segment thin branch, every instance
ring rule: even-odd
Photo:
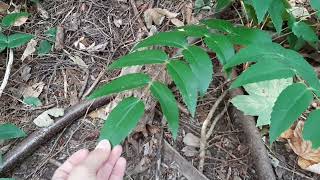
[[[203,172],[203,169],[205,157],[205,152],[207,141],[207,132],[206,134],[207,126],[209,125],[212,118],[220,103],[224,98],[226,95],[228,91],[224,91],[221,95],[216,101],[209,112],[204,122],[203,123],[201,130],[200,148],[199,153],[200,151],[200,160],[198,168],[200,172]]]
[[[11,49],[9,49],[9,55],[8,64],[7,64],[5,73],[4,78],[0,87],[0,98],[8,82],[12,66],[13,62],[13,50]]]

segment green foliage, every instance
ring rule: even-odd
[[[19,47],[25,44],[31,40],[34,36],[33,35],[18,33],[14,33],[16,34],[13,34],[7,37],[8,38],[7,43],[7,47],[10,48],[14,48]]]
[[[33,107],[37,107],[42,105],[42,103],[40,99],[36,97],[27,97],[25,98],[24,98],[23,102],[28,105],[32,106]]]
[[[308,106],[313,99],[313,95],[320,96],[320,84],[316,73],[311,65],[298,53],[272,42],[271,35],[264,31],[257,29],[242,27],[235,27],[229,22],[223,20],[214,19],[203,21],[199,24],[180,27],[170,32],[159,33],[140,42],[134,48],[142,51],[134,51],[114,62],[108,69],[119,68],[136,65],[158,64],[164,66],[179,91],[182,98],[191,115],[195,116],[198,94],[204,95],[212,80],[213,67],[211,58],[202,48],[195,45],[188,45],[187,37],[195,37],[202,38],[204,45],[214,52],[227,73],[235,66],[245,63],[254,63],[233,82],[231,88],[244,86],[249,95],[233,98],[232,103],[247,114],[258,116],[257,126],[270,124],[270,139],[272,143],[280,134],[291,126],[294,122]],[[95,98],[109,95],[123,91],[137,88],[146,87],[143,91],[149,91],[160,104],[163,113],[168,122],[169,128],[175,138],[177,134],[179,125],[179,115],[176,101],[173,94],[167,86],[157,81],[158,76],[151,80],[150,76],[140,73],[122,76],[97,89],[89,98]],[[134,108],[127,108],[121,103],[111,112],[115,112],[110,118],[122,120],[116,127],[114,121],[107,121],[102,133],[111,133],[106,136],[116,141],[112,144],[118,144],[132,129],[143,112],[143,108],[139,108],[137,116],[128,115]],[[292,43],[295,48],[299,47],[299,41],[312,41],[316,39],[309,30],[305,31],[306,27],[303,22],[297,22],[289,16],[292,20],[288,23],[294,31]],[[281,31],[283,20],[283,11],[282,7],[269,7],[256,4],[255,9],[266,11],[263,15],[260,11],[259,17],[264,16],[268,10],[278,32]],[[178,48],[173,52],[179,52],[173,56],[164,48],[160,50],[161,46],[168,48]],[[319,132],[313,136],[307,136],[312,142],[320,137]],[[240,51],[235,53],[234,45],[242,45]],[[309,123],[314,124],[314,117],[320,118],[317,112],[311,119]],[[129,118],[134,118],[128,127],[124,125]],[[144,104],[140,101],[134,99],[135,104]],[[153,51],[146,48],[151,46],[156,46]],[[287,8],[283,0],[283,7]],[[254,3],[247,0],[245,3]],[[292,85],[292,79],[296,80]],[[134,107],[136,105],[124,105]],[[124,114],[128,119],[123,118]],[[117,133],[119,128],[121,133]]]
[[[270,7],[269,8],[269,13],[275,28],[278,33],[280,34],[282,30],[283,20],[283,16],[286,11],[285,12],[285,7],[282,0],[273,0],[273,1]]]
[[[183,54],[186,61],[188,62],[191,69],[195,77],[199,83],[198,84],[199,91],[201,96],[205,95],[206,92],[212,80],[213,70],[213,68],[211,60],[207,53],[201,48],[196,46],[189,46],[189,47],[183,50],[182,54]]]
[[[19,19],[23,17],[28,17],[30,14],[26,12],[20,12],[18,13],[12,13],[5,16],[2,20],[2,26],[6,27],[10,27],[10,26],[14,25],[15,22]]]
[[[127,135],[133,130],[144,113],[144,103],[140,100],[137,98],[133,97],[129,97],[120,102],[117,107],[116,107],[110,112],[102,129],[100,135],[100,140],[105,139],[111,140],[110,141],[113,146],[114,146],[120,143],[124,140]]]
[[[12,124],[0,124],[0,140],[4,140],[18,138],[26,136],[26,134],[16,126]]]
[[[320,140],[319,136],[320,128],[319,124],[320,110],[318,109],[319,110],[315,110],[309,114],[309,115],[306,122],[305,123],[303,130],[303,137],[305,140],[309,140],[312,142],[312,146],[315,150],[316,149],[320,147]]]
[[[55,27],[51,28],[45,32],[45,34],[49,39],[50,41],[55,42],[56,38],[57,29],[58,28]]]
[[[107,96],[114,93],[118,93],[123,91],[135,88],[139,88],[147,85],[151,80],[149,76],[141,73],[132,73],[134,74],[130,74],[122,76],[114,80],[109,83],[102,86],[92,93],[88,98],[88,99],[92,99],[104,96]]]
[[[198,83],[190,67],[185,63],[181,61],[169,61],[171,62],[167,64],[167,69],[169,74],[175,83],[181,94],[183,99],[193,117],[195,114],[197,98]]]
[[[298,38],[302,38],[302,39],[311,43],[316,43],[318,40],[318,38],[316,34],[312,28],[307,24],[303,22],[296,22],[293,24],[292,31]]]
[[[261,23],[263,21],[266,14],[269,8],[272,3],[273,0],[264,0],[262,4],[261,0],[252,0],[252,6],[253,6],[255,10],[257,15],[258,23]],[[275,0],[277,1],[279,0]]]
[[[122,57],[113,63],[109,66],[109,69],[113,69],[120,68],[137,65],[152,64],[159,64],[163,63],[168,60],[168,55],[164,52],[160,50],[145,50],[141,51],[137,51]]]
[[[6,50],[7,44],[7,38],[4,34],[0,33],[0,52],[2,52],[5,48]]]
[[[257,126],[269,125],[270,123],[271,114],[273,106],[279,95],[286,87],[292,84],[292,78],[288,79],[277,79],[268,81],[264,81],[256,83],[248,84],[244,86],[245,90],[250,94],[248,95],[240,95],[235,97],[231,100],[232,104],[240,110],[246,115],[258,116],[257,122]]]
[[[216,11],[219,12],[223,10],[229,6],[233,3],[233,0],[218,0],[216,4]]]
[[[311,7],[317,11],[317,13],[316,13],[319,18],[320,18],[320,1],[318,0],[310,0]]]
[[[169,127],[173,135],[174,139],[176,139],[178,133],[179,123],[179,112],[176,100],[170,89],[165,85],[159,82],[153,82],[151,85],[150,89],[152,94],[159,102],[164,115],[167,121],[168,121]]]
[[[47,40],[42,40],[37,48],[38,55],[43,56],[41,55],[45,55],[49,53],[50,53],[51,50],[53,45]]]
[[[271,115],[270,138],[270,142],[273,143],[281,134],[283,132],[290,128],[291,126],[308,107],[313,100],[313,96],[311,91],[304,84],[300,83],[295,83],[283,90],[276,101]]]

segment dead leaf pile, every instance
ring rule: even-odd
[[[311,141],[307,141],[303,139],[302,132],[304,126],[304,122],[303,121],[299,121],[296,126],[297,127],[293,127],[285,132],[281,135],[281,138],[288,140],[288,142],[293,151],[299,156],[298,160],[298,164],[301,168],[315,173],[320,174],[320,148],[316,149],[312,149],[312,145]]]
[[[54,120],[49,116],[56,117],[60,117],[64,115],[64,109],[62,108],[54,108],[47,110],[42,113],[36,118],[32,121],[36,124],[35,125],[42,128],[51,126],[54,122]]]
[[[147,28],[149,29],[152,27],[153,23],[156,25],[161,25],[166,17],[174,24],[177,26],[181,26],[184,25],[183,22],[176,18],[179,14],[180,13],[175,13],[171,12],[166,9],[156,8],[150,8],[152,9],[147,9],[144,13],[144,19],[146,23]]]

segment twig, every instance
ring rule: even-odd
[[[12,66],[13,62],[13,51],[10,47],[9,51],[9,55],[8,64],[7,64],[5,73],[4,78],[0,87],[0,98],[8,82]]]
[[[165,140],[164,141],[164,154],[163,156],[168,159],[172,162],[174,162],[178,165],[179,171],[182,174],[189,180],[208,180],[208,178],[199,171],[187,160],[183,157]]]
[[[137,16],[138,23],[140,24],[142,30],[146,32],[148,32],[147,28],[143,22],[139,15],[139,12],[136,6],[136,4],[134,0],[130,0],[130,3],[131,5],[135,16]]]
[[[161,133],[159,139],[159,144],[157,153],[156,157],[157,155],[157,160],[155,174],[155,180],[160,180],[161,178],[161,170],[162,154],[162,148],[164,139],[163,138],[164,129],[163,129],[166,123],[165,117],[163,115],[161,122]]]
[[[221,95],[216,101],[209,112],[204,122],[203,123],[201,130],[200,148],[199,153],[200,151],[200,156],[199,154],[200,159],[198,168],[200,172],[203,172],[203,169],[205,157],[205,152],[207,141],[207,132],[206,134],[207,127],[209,124],[213,116],[213,115],[217,109],[217,108],[222,100],[223,100],[226,95],[228,91],[224,91]]]
[[[98,76],[88,90],[83,94],[82,99],[83,99],[88,96],[97,85],[98,84],[105,73],[105,69],[102,69]]]
[[[228,107],[228,103],[224,108],[223,111],[220,112],[215,118],[211,125],[209,130],[208,131],[206,135],[206,139],[209,139],[213,132],[215,126],[219,119],[221,119],[223,115],[227,112]]]
[[[87,86],[90,74],[89,70],[87,69],[84,70],[86,74],[84,80],[84,82],[81,89],[79,93],[79,96],[77,97],[82,98],[85,90]]]

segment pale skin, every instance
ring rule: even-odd
[[[68,158],[55,172],[51,180],[80,180],[84,179],[89,180],[122,180],[125,172],[126,165],[126,161],[121,155],[122,151],[122,147],[118,145],[112,149],[110,144],[108,140],[102,140],[93,151],[89,152],[86,148],[78,151]]]

